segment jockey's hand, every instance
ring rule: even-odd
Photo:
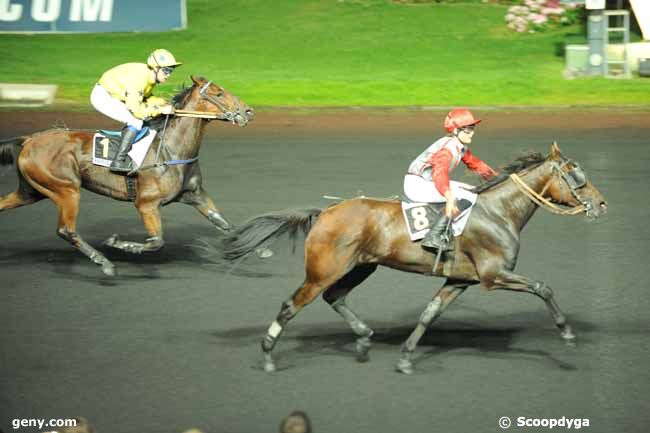
[[[452,218],[458,214],[459,210],[456,204],[456,200],[451,191],[449,189],[445,195],[446,200],[445,211],[445,215],[450,218]]]
[[[160,113],[163,114],[167,115],[172,114],[174,113],[174,109],[172,105],[168,104],[163,106],[160,109]]]

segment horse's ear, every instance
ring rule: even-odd
[[[198,76],[190,75],[191,80],[198,86],[202,85],[206,80],[206,79],[200,76]]]
[[[559,146],[558,146],[556,141],[554,141],[551,146],[551,158],[556,160],[561,159],[561,152]]]

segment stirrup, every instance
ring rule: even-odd
[[[431,248],[443,251],[447,251],[453,249],[452,242],[452,237],[450,227],[450,221],[446,220],[440,220],[435,224],[421,241],[421,246],[424,248]]]
[[[424,248],[442,249],[444,251],[451,250],[451,241],[448,236],[448,235],[443,233],[439,235],[437,234],[433,236],[429,237],[425,237],[421,242],[421,246]]]
[[[110,172],[126,173],[130,173],[133,169],[133,165],[129,157],[127,156],[128,159],[120,161],[117,160],[117,159],[112,162],[109,168]]]

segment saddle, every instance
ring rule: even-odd
[[[101,129],[97,131],[102,134],[111,140],[111,141],[119,144],[121,137],[121,131],[107,130]],[[145,126],[138,131],[134,140],[133,144],[134,144],[143,138],[149,131],[149,127]]]
[[[445,203],[421,203],[409,201],[408,199],[403,199],[401,203],[403,214],[410,237],[412,241],[421,240],[435,223],[439,220],[444,213],[445,207]],[[475,202],[462,198],[457,201],[457,206],[460,212],[458,216],[452,221],[452,232],[454,236],[459,236],[462,232]]]
[[[110,167],[111,163],[115,157],[119,148],[121,137],[121,131],[103,130],[98,130],[93,137],[93,164],[106,167]],[[145,126],[137,134],[132,145],[131,149],[128,154],[133,161],[134,168],[138,168],[142,163],[146,154],[156,135],[156,130],[150,128]]]

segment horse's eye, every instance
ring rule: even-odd
[[[223,90],[219,90],[216,96],[219,97],[223,97],[224,93],[224,91]]]

